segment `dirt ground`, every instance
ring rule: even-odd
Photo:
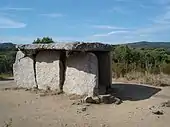
[[[63,127],[126,127],[170,127],[170,107],[165,107],[161,106],[161,103],[170,100],[170,87],[163,87],[161,88],[143,85],[127,84],[113,84],[113,86],[117,92],[117,96],[123,100],[123,103],[119,105],[111,104],[102,104],[98,105],[92,104],[74,104],[75,100],[70,100],[68,96],[64,95],[60,95],[40,97],[39,94],[36,94],[29,91],[19,90],[2,90],[3,88],[10,87],[15,87],[15,84],[13,80],[9,80],[5,81],[0,81],[0,127]],[[157,114],[152,113],[156,111]],[[162,113],[157,112],[158,111]]]

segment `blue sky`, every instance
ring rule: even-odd
[[[93,42],[95,41],[114,44],[123,43],[146,40],[147,41],[170,41],[170,0],[1,0],[0,5],[0,42],[11,41],[15,43],[32,43],[32,41],[38,37],[48,36],[53,38],[56,41],[88,41]]]

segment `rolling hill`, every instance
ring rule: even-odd
[[[0,51],[9,50],[15,50],[16,48],[15,49],[16,44],[10,43],[0,43]]]
[[[133,48],[164,48],[170,50],[170,42],[152,42],[142,41],[140,42],[128,43],[124,45],[127,45]]]

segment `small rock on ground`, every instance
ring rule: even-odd
[[[161,102],[161,107],[170,107],[170,100],[162,103]]]
[[[163,111],[157,110],[156,111],[152,111],[153,114],[158,115],[163,115],[164,114]]]
[[[120,99],[113,96],[109,94],[105,95],[101,95],[94,97],[86,97],[84,100],[84,102],[88,103],[97,104],[103,103],[106,104],[112,104],[113,103],[118,105],[122,103],[122,101]]]

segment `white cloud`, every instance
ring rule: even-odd
[[[0,16],[0,28],[22,28],[26,27],[26,24],[24,23],[15,21],[9,18],[4,17]]]
[[[162,24],[170,24],[170,9],[166,9],[168,10],[163,14],[159,16],[157,16],[157,17],[154,21],[155,23]]]
[[[53,18],[62,17],[65,15],[58,13],[48,13],[44,14],[39,14],[42,16]]]
[[[114,34],[114,37],[121,35],[123,37],[129,38],[133,38],[137,36],[138,37],[143,38],[151,36],[156,36],[157,33],[162,33],[168,31],[170,31],[170,7],[166,6],[165,11],[165,13],[157,17],[152,24],[153,25],[150,25],[145,27],[139,28],[141,27],[130,29],[131,28],[126,29],[128,28],[123,28],[114,26],[106,25],[98,25],[93,27],[101,29],[120,30],[118,31],[112,31],[108,33],[100,34],[93,35],[93,36],[98,37],[106,37],[111,36],[111,38]],[[148,5],[147,7],[149,8]],[[126,31],[127,30],[129,31]]]
[[[135,29],[137,30],[129,31],[128,34],[127,32],[125,36],[121,36],[127,38],[142,37],[147,37],[156,35],[158,33],[162,33],[166,31],[169,31],[170,30],[170,26],[168,25],[161,25],[155,24],[149,27],[139,28]]]
[[[96,34],[92,36],[99,37],[106,37],[111,35],[118,34],[128,33],[130,31],[110,31],[112,32],[101,34]]]
[[[166,5],[170,3],[170,0],[154,0],[152,1],[158,3],[156,4]]]
[[[93,25],[92,27],[100,29],[128,29],[126,28],[120,27],[108,25]]]
[[[122,14],[127,14],[132,12],[128,9],[126,9],[122,7],[116,6],[118,7],[114,7],[108,11],[110,12],[114,12]]]
[[[20,43],[21,44],[32,43],[35,38],[36,40],[36,38],[25,36],[26,37],[22,36],[0,36],[0,42],[11,42],[19,44]]]
[[[144,4],[140,4],[139,6],[144,9],[152,9],[156,6]]]
[[[112,10],[116,12],[124,14],[125,13],[127,12],[123,9],[119,7],[114,7]]]
[[[141,41],[145,40],[150,41],[154,41],[151,39],[158,37],[156,36],[160,33],[161,34],[165,32],[170,31],[170,25],[154,24],[152,25],[151,25],[147,27],[138,28],[134,29],[128,29],[128,31],[125,30],[113,31],[107,33],[101,34],[96,34],[91,36],[92,39],[95,39],[100,40],[106,42],[106,41],[109,42],[122,42],[120,43],[127,42]]]
[[[29,36],[25,35],[25,36],[16,35],[14,36],[0,36],[0,42],[12,42],[18,44],[30,44],[35,40],[38,38],[42,38],[45,36],[39,36],[33,35],[35,36]],[[80,38],[78,37],[66,37],[62,36],[64,37],[54,36],[49,36],[51,38],[56,42],[67,42],[82,41],[86,41],[87,38],[85,37]],[[45,35],[47,36],[49,35]]]
[[[161,33],[162,32],[170,29],[170,26],[168,25],[152,25],[152,26],[140,29],[136,29],[138,30],[134,31],[134,34],[148,34]]]
[[[133,0],[114,0],[117,2],[136,2]]]
[[[32,8],[25,8],[21,7],[23,8],[17,7],[3,7],[5,8],[0,8],[0,10],[7,11],[30,11],[34,9]]]
[[[10,17],[15,15],[4,12],[0,12],[0,16],[10,16]]]

